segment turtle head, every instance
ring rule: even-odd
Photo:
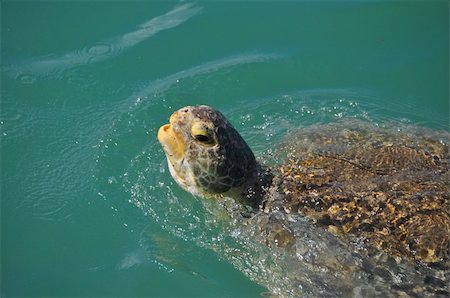
[[[223,194],[233,190],[240,189],[254,174],[258,166],[253,153],[249,147],[239,134],[221,113],[210,107],[204,106],[188,106],[180,109],[172,114],[169,123],[160,127],[157,137],[166,155],[170,172],[175,181],[184,189],[196,195],[205,196],[213,196]]]

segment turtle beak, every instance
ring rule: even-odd
[[[170,118],[170,124],[166,124],[160,127],[157,136],[158,140],[162,146],[167,156],[173,165],[175,161],[181,160],[184,156],[186,146],[185,142],[180,134],[173,129],[173,124],[177,121],[177,117],[174,113]]]

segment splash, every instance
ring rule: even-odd
[[[155,138],[157,128],[162,122],[165,115],[154,114],[155,107],[160,112],[161,106],[167,109],[167,118],[173,110],[170,105],[180,105],[177,97],[182,90],[188,90],[199,81],[203,82],[210,77],[220,76],[226,70],[229,76],[243,65],[262,63],[281,58],[278,54],[254,53],[227,57],[185,69],[163,78],[148,83],[133,95],[123,101],[123,107],[109,134],[104,137],[105,142],[99,145],[99,177],[115,177],[116,183],[104,183],[101,190],[107,200],[111,200],[109,193],[111,188],[121,188],[129,204],[140,210],[146,220],[150,220],[176,238],[216,252],[219,257],[227,260],[251,279],[268,288],[274,294],[281,296],[333,296],[341,294],[354,295],[361,293],[386,293],[385,288],[377,289],[370,286],[370,276],[365,273],[343,273],[340,266],[331,269],[323,264],[347,264],[351,268],[359,268],[367,262],[347,244],[342,243],[327,231],[319,230],[308,221],[300,217],[294,218],[298,235],[295,252],[269,247],[265,241],[265,237],[258,228],[271,223],[269,217],[263,214],[249,222],[242,219],[243,208],[230,199],[219,201],[203,201],[184,192],[173,182],[168,173],[165,158]],[[283,136],[303,127],[319,123],[325,124],[349,118],[370,123],[374,126],[382,126],[386,121],[377,114],[380,108],[374,97],[358,90],[344,89],[322,89],[287,93],[263,98],[247,99],[227,105],[222,110],[249,143],[262,163],[276,163],[277,156],[272,160],[272,151]],[[133,148],[134,155],[119,158],[124,162],[115,160],[115,153],[125,144],[130,152],[129,138],[139,132],[147,137]],[[163,256],[157,260],[169,267],[178,260],[169,260]],[[405,273],[415,276],[412,268],[406,266]],[[406,117],[400,121],[406,125],[413,121]],[[110,168],[117,168],[118,163],[122,172],[111,172]]]

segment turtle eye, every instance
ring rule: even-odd
[[[209,137],[205,135],[197,134],[199,135],[194,135],[194,138],[198,141],[204,143],[209,143]]]
[[[199,123],[194,123],[191,128],[191,134],[194,139],[201,143],[206,144],[211,144],[213,143],[213,139],[210,135],[210,131],[211,131],[207,124],[205,123],[197,122]]]

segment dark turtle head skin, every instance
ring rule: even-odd
[[[172,176],[181,187],[191,193],[205,197],[218,196],[241,190],[244,184],[248,182],[257,170],[258,165],[250,148],[234,128],[220,112],[210,107],[202,105],[203,106],[188,106],[180,109],[171,115],[169,124],[163,125],[158,132],[158,139],[162,146],[167,158],[170,171]]]
[[[278,176],[273,179],[271,174],[262,170],[250,148],[228,120],[217,110],[204,105],[184,107],[173,113],[169,123],[159,129],[158,138],[166,155],[171,175],[182,188],[196,195],[210,197],[231,196],[253,207],[259,207],[264,199],[264,212],[270,212],[271,199],[266,193],[268,188],[282,195],[282,202],[277,204],[287,212],[295,212],[307,216],[330,230],[363,238],[370,244],[388,253],[427,263],[448,263],[450,235],[449,194],[448,146],[444,143],[433,141],[426,136],[396,135],[370,129],[363,130],[333,127],[325,128],[325,132],[333,130],[331,138],[316,134],[312,135],[298,134],[290,138],[296,142],[288,149],[288,157],[278,170]],[[328,155],[326,148],[342,142],[345,149]],[[310,152],[300,144],[314,144],[318,147],[318,152]]]

